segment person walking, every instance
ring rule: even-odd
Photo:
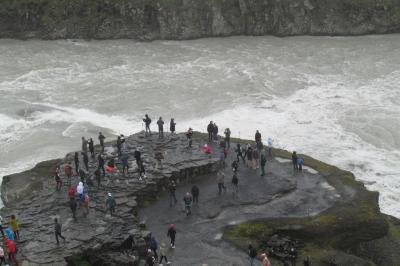
[[[99,132],[99,136],[98,137],[101,148],[101,153],[104,153],[104,141],[106,137],[101,133],[103,132]]]
[[[3,261],[6,266],[7,266],[7,263],[6,263],[4,250],[0,244],[0,266],[3,265]]]
[[[175,195],[176,191],[176,185],[174,181],[172,179],[171,182],[169,184],[168,190],[169,190],[170,206],[171,207],[177,203],[176,194]]]
[[[143,122],[145,123],[145,131],[146,137],[149,132],[149,135],[151,135],[150,124],[151,124],[151,120],[149,116],[147,115],[149,114],[145,114],[145,118],[143,118]]]
[[[225,140],[226,146],[229,150],[230,148],[230,140],[231,132],[229,128],[226,128],[224,132],[225,136]]]
[[[86,153],[87,155],[88,151],[88,142],[83,136],[82,139],[82,152]]]
[[[55,235],[56,241],[58,246],[59,244],[59,237],[63,239],[63,240],[65,244],[66,240],[64,236],[62,236],[62,225],[59,223],[57,218],[54,218],[54,223]]]
[[[193,185],[191,189],[192,194],[193,198],[193,203],[198,204],[199,194],[199,189],[197,185]]]
[[[16,256],[17,250],[16,245],[14,241],[10,239],[6,239],[6,242],[8,250],[8,257],[9,261],[13,263],[14,265],[18,265],[18,260],[17,262]]]
[[[208,137],[208,142],[211,143],[213,139],[213,133],[214,129],[213,131],[214,126],[212,121],[211,120],[207,127]]]
[[[80,174],[79,173],[79,161],[80,163],[79,158],[78,152],[75,152],[74,156],[74,160],[76,175]]]
[[[94,148],[94,142],[92,138],[90,138],[88,142],[89,147],[89,151],[91,155],[92,159],[93,158],[95,157]]]
[[[191,208],[193,200],[192,195],[188,192],[187,192],[184,197],[183,199],[185,207],[186,215],[187,216],[191,215]]]
[[[157,122],[158,127],[159,139],[160,139],[164,137],[163,132],[163,128],[164,122],[162,118],[163,117],[159,117],[158,121]]]
[[[153,237],[151,237],[150,244],[150,248],[154,255],[156,261],[157,259],[158,261],[158,253],[157,255],[158,244],[155,238]]]
[[[298,171],[298,159],[296,151],[293,151],[292,156],[292,162],[294,171]]]
[[[160,257],[159,266],[160,266],[164,265],[162,263],[164,259],[165,259],[165,260],[168,265],[172,263],[170,262],[169,262],[166,256],[166,247],[165,243],[162,243],[159,250],[160,250]]]
[[[111,217],[112,216],[115,210],[116,204],[116,202],[114,198],[113,198],[111,193],[108,193],[108,195],[106,201],[106,205],[107,209],[110,213]]]
[[[263,152],[261,155],[261,163],[260,161],[261,167],[261,176],[265,176],[265,168],[267,160],[265,155]]]
[[[255,262],[257,255],[257,251],[250,243],[248,246],[248,254],[250,262],[250,266],[254,266],[256,265]]]
[[[74,221],[77,221],[76,213],[77,207],[77,203],[75,197],[70,197],[69,202],[69,206],[71,210],[73,217]]]
[[[174,135],[175,133],[176,124],[173,117],[172,119],[171,117],[170,125],[170,129],[171,135]]]
[[[170,244],[173,249],[175,248],[175,242],[177,230],[176,232],[176,226],[175,224],[171,224],[169,227],[167,234],[167,237],[171,238],[170,239]]]
[[[104,177],[105,175],[105,161],[102,155],[100,153],[98,156],[98,169],[101,170],[102,170],[103,174]]]
[[[224,184],[225,175],[224,172],[220,171],[217,175],[218,189],[218,194],[220,195],[222,194],[222,190],[223,188],[224,192],[226,192],[226,188]]]
[[[238,164],[240,160],[240,159],[241,157],[244,163],[245,161],[245,157],[244,159],[242,148],[240,144],[238,143],[235,150],[237,157],[236,155],[236,160]]]
[[[83,153],[81,153],[83,157],[83,161],[87,172],[88,170],[89,172],[89,158],[87,153],[81,152]]]
[[[66,177],[67,175],[67,187],[69,188],[71,185],[72,181],[72,177],[73,173],[71,162],[69,162],[64,166],[64,170]]]
[[[19,240],[20,236],[19,238],[19,233],[20,225],[18,220],[14,214],[12,215],[11,216],[10,225],[12,229],[14,236],[16,240]]]

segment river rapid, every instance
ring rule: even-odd
[[[154,124],[160,114],[168,124],[170,117],[176,118],[178,132],[191,127],[195,130],[204,131],[209,120],[216,121],[221,131],[227,127],[231,128],[233,136],[252,139],[257,128],[265,139],[273,137],[275,146],[304,153],[351,171],[371,190],[379,191],[381,211],[400,218],[400,76],[400,35],[355,37],[236,37],[203,39],[191,41],[158,41],[147,43],[129,40],[97,41],[38,41],[0,40],[0,177],[30,168],[40,161],[63,156],[69,151],[80,149],[80,136],[93,137],[96,143],[99,130],[112,140],[115,134],[131,134],[143,129],[141,118],[146,112],[152,117]]]

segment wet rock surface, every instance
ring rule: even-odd
[[[17,242],[18,248],[18,259],[28,265],[66,265],[66,258],[89,251],[97,254],[100,259],[98,265],[132,265],[138,257],[140,251],[145,251],[145,232],[139,230],[139,220],[137,216],[138,205],[157,198],[170,178],[175,180],[179,183],[191,177],[216,171],[218,167],[217,160],[206,157],[198,146],[188,149],[185,135],[168,136],[160,141],[154,133],[150,138],[140,133],[126,139],[126,145],[129,155],[130,173],[124,176],[121,171],[113,180],[108,179],[102,180],[102,186],[98,188],[94,184],[88,187],[90,199],[90,211],[88,217],[83,217],[83,208],[78,205],[77,216],[77,221],[74,221],[68,204],[67,187],[63,186],[61,191],[56,191],[54,179],[48,175],[44,176],[38,175],[35,181],[41,184],[33,189],[23,186],[29,182],[31,172],[37,173],[38,169],[21,173],[14,181],[12,176],[5,178],[7,184],[4,188],[5,195],[11,195],[13,190],[19,189],[19,196],[4,198],[6,207],[2,209],[2,216],[7,222],[11,214],[17,215],[21,224],[21,240]],[[135,147],[140,147],[145,164],[147,178],[141,181],[137,177],[136,164],[133,154]],[[62,224],[62,232],[67,240],[65,244],[56,245],[53,220],[56,216]],[[115,215],[111,216],[106,212],[105,201],[108,192],[112,193],[117,203]],[[130,235],[134,241],[126,249],[132,252],[132,245],[135,252],[125,256],[112,256],[124,249],[124,244]],[[163,168],[158,167],[154,158],[155,151],[162,151],[164,155]],[[117,156],[113,147],[109,143],[106,148],[106,161]],[[54,169],[55,163],[70,161],[72,153],[60,161],[52,161],[45,165]],[[91,179],[98,163],[91,159],[89,163],[89,170]],[[73,183],[78,184],[78,177],[74,175]],[[67,178],[62,175],[64,184]],[[118,169],[122,167],[117,163]]]

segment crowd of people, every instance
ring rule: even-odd
[[[82,146],[80,152],[75,152],[72,158],[66,162],[63,168],[66,179],[64,183],[61,177],[61,166],[56,167],[54,175],[56,192],[60,192],[63,186],[67,186],[68,202],[73,219],[77,222],[77,209],[81,210],[83,218],[89,215],[90,205],[89,186],[104,186],[106,191],[108,182],[112,182],[115,176],[121,172],[125,175],[129,174],[129,156],[124,135],[117,136],[116,145],[118,158],[123,168],[118,170],[114,158],[105,159],[105,136],[99,131],[98,140],[100,148],[96,150],[93,139],[82,137]],[[250,169],[256,170],[260,169],[260,175],[265,177],[265,169],[268,157],[273,157],[273,139],[268,138],[266,148],[264,146],[261,134],[257,129],[253,145],[237,143],[233,150],[235,154],[234,159],[231,164],[232,170],[232,186],[234,195],[238,194],[238,169],[241,162]],[[231,131],[228,127],[223,131],[224,137],[218,135],[219,129],[215,122],[211,122],[207,125],[208,139],[202,150],[207,157],[211,158],[214,154],[218,154],[221,169],[217,175],[218,196],[226,193],[225,176],[226,161],[231,150]],[[3,236],[6,240],[9,260],[17,265],[16,255],[17,251],[15,241],[19,239],[19,224],[17,218],[12,214],[9,227],[2,228],[2,220],[0,216],[0,228]],[[151,266],[164,261],[168,264],[170,263],[166,255],[166,247],[165,243],[158,244],[156,239],[152,236],[146,260],[146,265]],[[192,212],[192,204],[198,204],[200,191],[198,186],[194,185],[183,197],[183,202],[186,216],[190,216]],[[138,146],[133,155],[136,162],[136,171],[141,182],[146,177],[145,164]],[[104,201],[106,212],[113,216],[116,211],[117,203],[111,192],[106,192]],[[174,180],[170,180],[168,187],[170,208],[178,203],[176,192],[176,184]],[[60,237],[65,243],[66,239],[62,234],[62,225],[57,218],[54,218],[54,229],[56,242],[59,246]],[[304,164],[304,157],[298,157],[295,150],[292,155],[293,166],[295,171],[301,171]],[[170,248],[175,249],[176,224],[171,224],[167,230],[167,235],[170,239]],[[143,120],[145,127],[145,135],[150,137],[152,119],[146,114]],[[159,140],[164,138],[164,121],[160,116],[157,122]],[[188,142],[188,148],[192,148],[193,129],[189,128],[185,134]],[[258,256],[253,247],[249,246],[250,265],[254,265],[254,258]],[[161,169],[163,157],[162,152],[156,150],[155,158]],[[171,118],[169,127],[171,136],[175,134],[176,124],[175,119]],[[262,266],[271,266],[267,254],[261,254]],[[0,265],[5,261],[3,249],[0,245]],[[213,149],[218,149],[218,153],[213,153]]]
[[[4,224],[4,219],[0,216],[0,229],[3,241],[3,245],[0,244],[0,265],[9,263],[13,263],[14,265],[18,265],[18,262],[16,258],[17,250],[17,244],[20,239],[20,235],[19,233],[20,229],[20,225],[16,215],[12,214],[10,218],[8,225]],[[7,258],[6,256],[5,249],[7,252]]]

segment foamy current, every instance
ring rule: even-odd
[[[351,171],[370,189],[380,191],[380,204],[382,211],[400,218],[400,89],[400,35],[386,35],[347,38],[311,37],[278,38],[270,37],[241,37],[206,39],[191,41],[162,41],[142,43],[127,40],[113,41],[28,41],[0,40],[0,176],[27,169],[42,160],[63,156],[68,152],[79,148],[81,135],[96,138],[98,131],[105,132],[110,140],[115,133],[131,134],[142,129],[141,117],[146,112],[155,120],[160,115],[167,121],[174,116],[178,130],[182,131],[190,127],[203,132],[209,120],[216,121],[220,129],[230,127],[234,136],[253,138],[255,129],[259,129],[265,138],[273,137],[276,146],[304,153]]]

